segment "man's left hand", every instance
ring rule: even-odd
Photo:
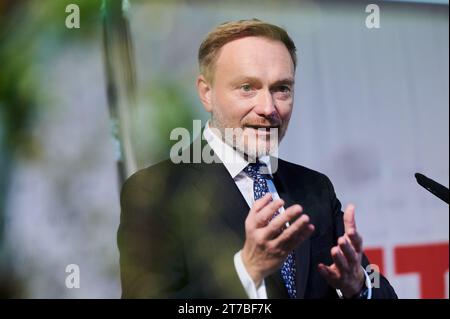
[[[365,277],[364,272],[361,266],[361,260],[363,251],[362,242],[362,237],[356,232],[355,215],[355,207],[350,203],[346,208],[344,213],[344,217],[345,234],[337,239],[338,245],[331,248],[331,255],[334,262],[331,266],[327,266],[321,263],[318,266],[318,271],[326,280],[330,285],[336,289],[340,289],[345,298],[351,298],[356,296],[361,290],[365,282]]]

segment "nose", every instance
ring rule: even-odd
[[[257,105],[254,109],[254,110],[257,114],[262,116],[267,117],[271,116],[276,110],[275,102],[271,91],[269,90],[261,90],[258,95]]]

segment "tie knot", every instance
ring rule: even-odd
[[[263,163],[258,162],[256,163],[250,163],[244,168],[244,172],[253,179],[255,179],[262,176],[262,175],[267,174],[267,168],[265,164]]]

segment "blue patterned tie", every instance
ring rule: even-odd
[[[260,170],[262,166],[266,170],[265,164],[257,163],[250,163],[244,170],[245,173],[253,179],[254,183],[253,192],[254,190],[254,197],[255,201],[259,199],[269,192],[266,179],[261,172]],[[288,256],[282,266],[281,270],[281,274],[288,292],[290,298],[296,298],[296,291],[295,276],[296,272],[295,263],[295,256],[293,250]],[[272,219],[279,214],[278,210],[273,216]],[[267,174],[268,178],[271,177]]]

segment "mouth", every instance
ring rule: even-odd
[[[274,133],[270,130],[275,129],[279,129],[279,127],[277,126],[267,126],[253,125],[249,125],[244,127],[247,129],[250,129],[258,135],[262,135],[267,136],[271,135],[271,133]]]
[[[256,132],[260,133],[267,134],[271,132],[271,129],[279,129],[279,126],[263,126],[249,125],[244,127],[255,130]]]

